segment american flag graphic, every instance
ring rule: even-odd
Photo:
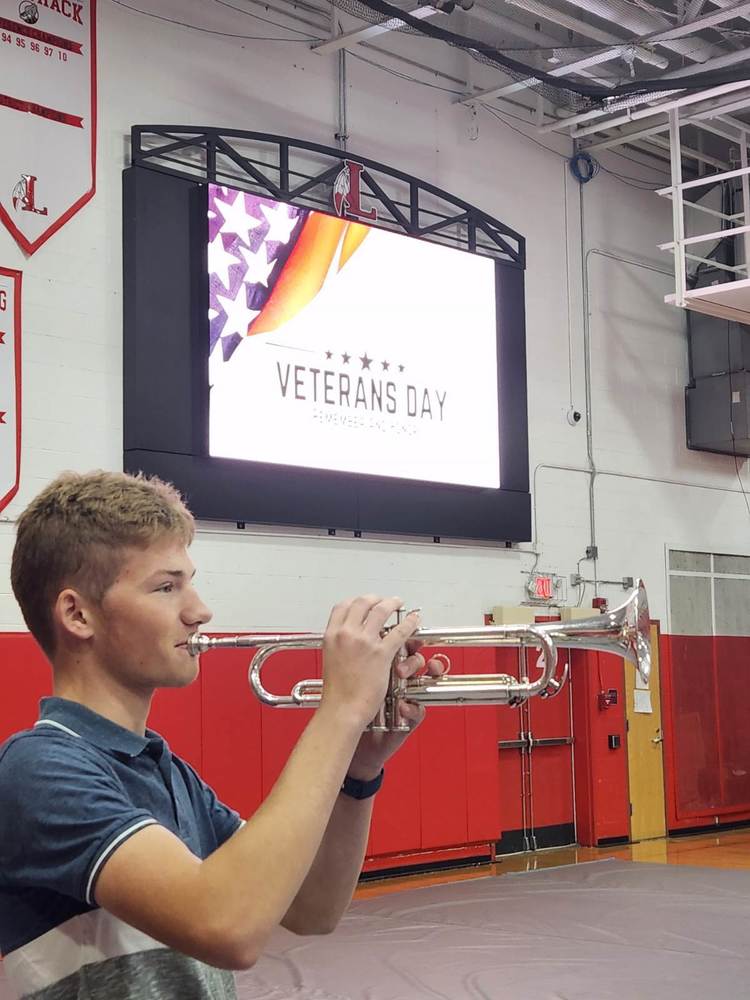
[[[296,238],[309,211],[270,199],[223,187],[210,185],[208,191],[208,222],[209,320],[210,332],[209,355],[220,349],[223,360],[228,361],[266,305],[295,243]]]
[[[209,347],[209,356],[214,360],[217,351],[222,362],[228,362],[244,337],[278,329],[314,299],[324,284],[336,255],[340,269],[362,243],[368,231],[365,226],[271,199],[211,184],[208,189]]]

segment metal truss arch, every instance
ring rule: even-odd
[[[347,160],[361,165],[361,193],[378,211],[377,226],[493,258],[521,270],[525,267],[525,238],[492,216],[436,186],[385,164],[333,147],[282,136],[251,131],[176,125],[136,125],[131,128],[131,164],[196,181],[235,187],[318,211],[331,212],[333,184]]]

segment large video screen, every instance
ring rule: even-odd
[[[209,353],[209,451],[212,456],[425,481],[494,488],[500,487],[495,269],[492,259],[212,184],[208,187]]]
[[[530,539],[531,519],[528,468],[523,267],[280,200],[136,165],[124,172],[123,262],[124,270],[124,469],[158,475],[177,485],[197,518],[247,524],[297,526],[339,532],[402,534],[438,541],[455,538],[512,542]]]

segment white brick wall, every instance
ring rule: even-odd
[[[24,627],[8,586],[14,515],[62,468],[122,467],[121,317],[121,170],[126,163],[129,127],[136,123],[210,124],[286,134],[332,145],[336,122],[335,57],[318,57],[303,43],[244,41],[208,35],[140,16],[104,0],[99,5],[99,133],[98,188],[94,200],[27,261],[5,230],[0,231],[0,264],[23,269],[24,444],[21,491],[0,519],[0,630]],[[527,318],[529,373],[530,470],[535,476],[540,569],[571,573],[589,541],[588,479],[550,466],[586,467],[586,426],[570,427],[565,418],[572,384],[575,407],[584,409],[583,314],[577,183],[565,175],[565,160],[524,140],[480,110],[478,140],[469,140],[470,111],[451,104],[451,95],[403,81],[352,58],[348,60],[350,149],[414,173],[469,200],[523,233],[528,239]],[[655,615],[665,617],[664,543],[746,552],[749,519],[732,459],[688,452],[685,447],[683,389],[688,371],[683,315],[662,305],[670,279],[653,271],[593,254],[588,257],[594,454],[601,473],[595,488],[600,577],[644,576]],[[409,605],[422,606],[426,625],[481,623],[481,612],[498,603],[519,603],[532,554],[480,546],[442,546],[338,538],[227,533],[210,527],[200,533],[193,549],[201,586],[221,630],[257,627],[320,629],[334,600],[360,591],[399,593]],[[669,204],[602,173],[584,188],[587,247],[668,268],[655,247],[671,235]],[[280,30],[199,0],[151,0],[153,12],[235,33],[279,36]],[[417,39],[400,37],[393,42],[412,57],[461,77],[465,57]],[[613,155],[601,159],[612,170],[659,184],[665,177]],[[565,191],[567,191],[571,292],[566,291]],[[565,141],[546,135],[543,142],[567,153]],[[569,372],[568,295],[573,366]],[[605,587],[602,591],[615,600],[623,592]]]

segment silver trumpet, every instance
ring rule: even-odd
[[[368,728],[374,731],[406,731],[409,727],[401,718],[399,703],[403,700],[425,704],[448,705],[519,705],[532,696],[553,697],[561,692],[568,675],[568,662],[558,671],[557,649],[587,649],[616,654],[635,664],[644,683],[648,682],[651,661],[650,620],[645,585],[639,580],[627,600],[615,609],[583,620],[540,624],[418,629],[412,638],[419,639],[427,646],[494,647],[535,647],[541,652],[536,665],[540,675],[533,680],[500,674],[425,676],[403,679],[398,676],[395,665],[407,655],[403,648],[394,660],[389,688],[382,708]],[[187,650],[195,656],[213,649],[240,648],[257,649],[249,667],[248,678],[252,690],[264,704],[275,707],[316,707],[321,701],[323,681],[318,679],[303,680],[294,685],[289,694],[278,695],[267,690],[261,680],[261,670],[268,658],[278,652],[321,648],[324,636],[320,633],[289,635],[253,634],[214,638],[195,632],[187,641]]]

